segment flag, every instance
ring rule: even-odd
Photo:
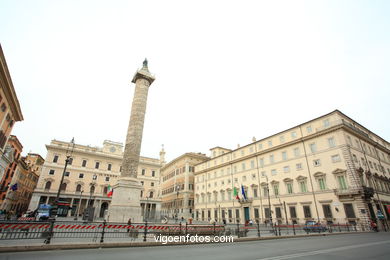
[[[18,187],[17,183],[16,183],[12,185],[11,188],[12,191],[16,191],[18,188]]]
[[[241,185],[241,189],[243,198],[246,200],[247,200],[247,198],[245,194],[245,190],[243,185]]]
[[[107,191],[107,196],[110,197],[113,195],[113,190],[111,186],[109,185],[108,184]]]
[[[234,187],[233,194],[238,201],[239,199],[238,192],[236,187]]]

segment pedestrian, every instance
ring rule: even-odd
[[[375,222],[376,221],[371,220],[371,224],[370,225],[372,230],[376,232],[379,232],[377,225]]]
[[[253,222],[251,218],[249,221],[249,225],[252,226],[253,224]]]
[[[130,228],[132,227],[130,227],[132,223],[131,220],[131,218],[129,218],[127,224],[128,225],[127,230],[128,234],[130,232]]]

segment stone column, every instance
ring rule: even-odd
[[[149,87],[153,82],[155,78],[149,73],[147,61],[145,58],[142,69],[137,71],[133,78],[132,83],[135,83],[135,89],[131,111],[131,114],[128,128],[124,153],[123,155],[121,176],[118,180],[117,184],[113,186],[113,195],[111,204],[109,210],[109,218],[110,222],[126,222],[130,217],[133,223],[142,221],[140,202],[140,194],[142,187],[137,178],[137,169],[138,169],[142,138],[147,99]]]

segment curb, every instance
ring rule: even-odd
[[[88,249],[109,248],[132,247],[140,247],[163,246],[174,246],[181,245],[185,246],[199,244],[210,244],[212,243],[200,242],[191,243],[181,242],[176,242],[164,244],[160,242],[135,242],[117,243],[103,243],[101,244],[97,243],[75,244],[60,244],[44,245],[8,246],[0,247],[0,253],[13,252],[41,251],[52,250],[59,250],[82,249]],[[334,233],[312,234],[295,235],[285,236],[263,237],[254,237],[238,238],[234,239],[234,242],[245,242],[254,241],[271,240],[291,238],[313,237],[324,236],[340,235],[349,234],[353,234],[370,233],[370,231],[360,231],[356,232],[344,232]]]

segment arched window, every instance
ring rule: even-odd
[[[107,194],[108,190],[108,187],[106,185],[103,190],[103,194]]]
[[[50,190],[51,186],[51,181],[47,181],[49,182],[46,182],[45,186],[45,190]]]
[[[90,188],[90,192],[91,194],[95,192],[95,187],[93,184]]]
[[[76,192],[81,192],[81,188],[82,188],[81,184],[78,184],[76,187]]]
[[[66,183],[62,183],[61,186],[60,190],[62,191],[66,191],[67,185]]]
[[[151,191],[149,197],[149,198],[153,198],[153,191]]]

